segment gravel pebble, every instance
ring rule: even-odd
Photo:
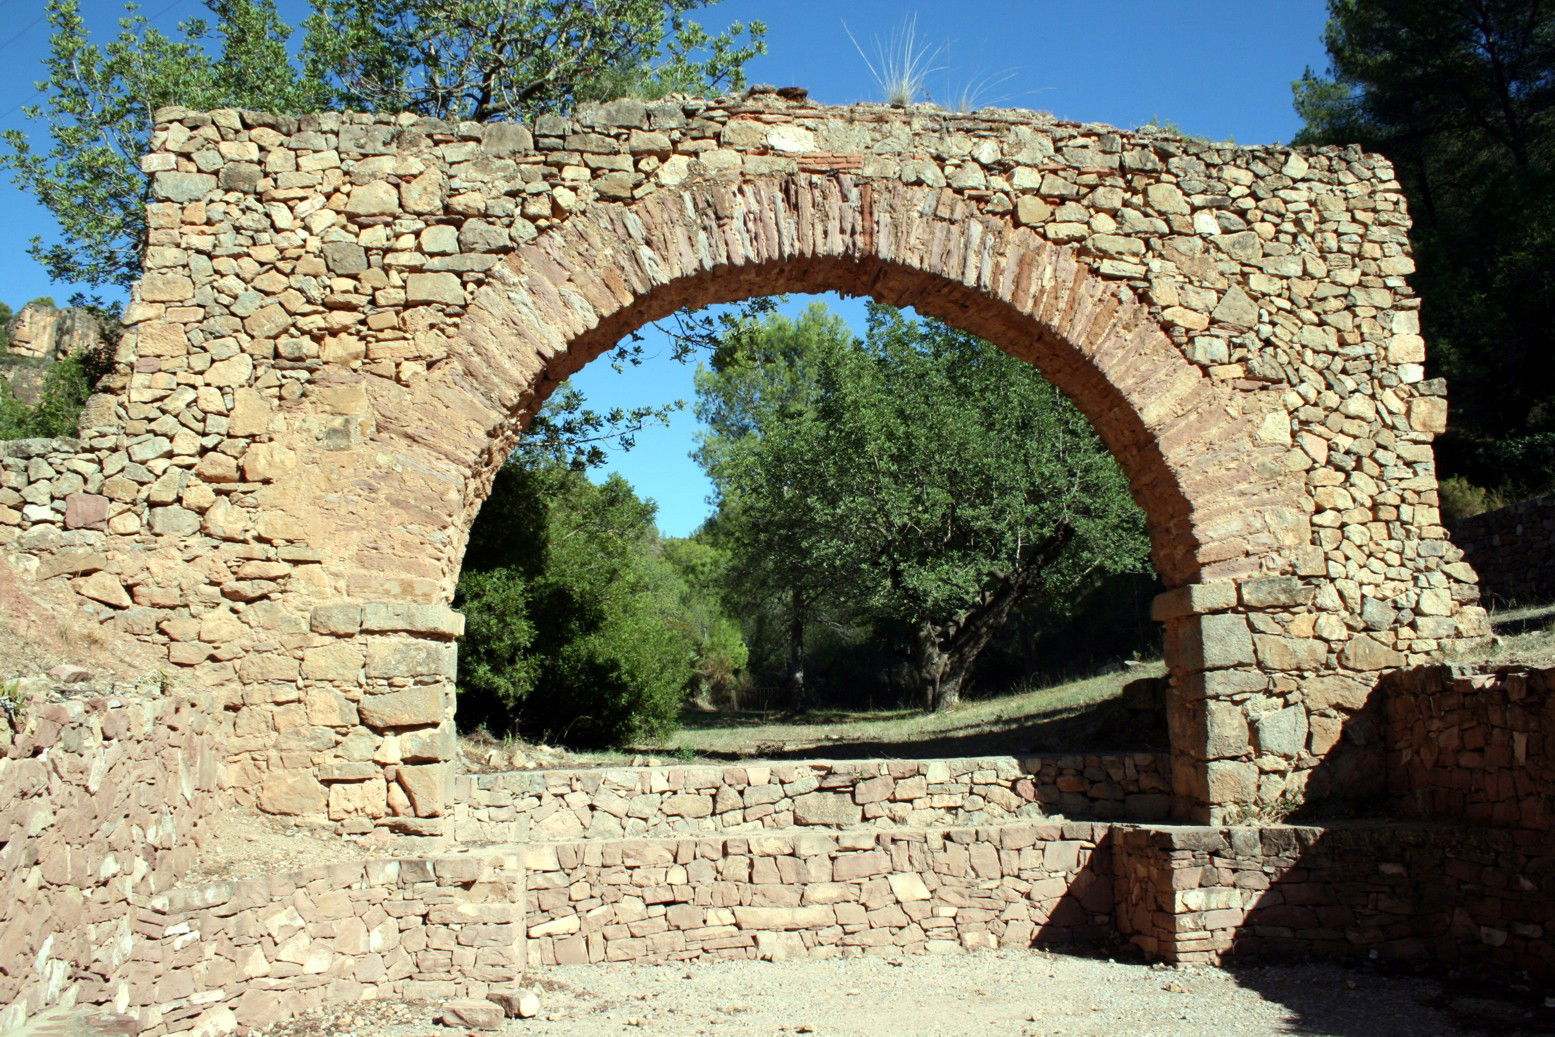
[[[1444,980],[1383,974],[1369,969],[1320,964],[1263,966],[1238,969],[1170,968],[1048,953],[1002,951],[895,959],[859,958],[771,962],[722,961],[653,965],[555,966],[520,980],[541,992],[540,1017],[510,1021],[501,1033],[589,1037],[639,1032],[676,1037],[707,1034],[798,1034],[906,1037],[910,1035],[1099,1035],[1140,1037],[1320,1034],[1391,1037],[1550,1033],[1551,1012],[1453,988]],[[263,1037],[331,1034],[358,1037],[445,1037],[454,1032],[432,1024],[440,1005],[396,1002],[325,1011],[273,1027]]]

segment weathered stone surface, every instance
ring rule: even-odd
[[[443,1026],[466,1030],[494,1031],[502,1028],[505,1017],[503,1007],[488,1000],[461,999],[444,1003],[439,1020]]]
[[[373,728],[382,729],[431,725],[442,721],[445,704],[445,692],[438,686],[421,686],[400,691],[384,693],[371,693],[364,695],[358,707],[363,722]]]

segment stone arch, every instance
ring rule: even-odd
[[[143,166],[152,176],[145,271],[127,311],[120,370],[86,413],[81,440],[0,451],[0,543],[19,572],[54,588],[80,612],[222,693],[232,790],[278,812],[325,813],[351,826],[434,826],[447,808],[457,616],[447,609],[468,525],[514,435],[549,387],[638,324],[683,306],[793,289],[828,288],[911,303],[1029,359],[1079,403],[1122,463],[1151,519],[1156,564],[1173,588],[1156,602],[1173,666],[1174,783],[1182,814],[1199,818],[1302,796],[1314,774],[1344,783],[1345,729],[1358,726],[1379,672],[1432,659],[1485,633],[1472,573],[1438,523],[1431,439],[1446,423],[1442,386],[1425,379],[1402,196],[1385,160],[1350,150],[1232,148],[1000,110],[963,115],[869,105],[835,108],[768,97],[608,104],[526,127],[328,113],[299,120],[253,112],[164,110]]]
[[[1311,532],[1300,520],[1308,508],[1278,476],[1283,450],[1259,438],[1260,421],[1280,405],[1217,385],[1183,357],[1141,302],[1125,287],[1098,277],[1071,250],[929,188],[855,183],[847,175],[800,175],[735,181],[714,179],[663,190],[632,203],[598,206],[515,251],[490,271],[447,343],[447,359],[377,404],[377,435],[404,457],[437,450],[406,471],[413,483],[396,487],[392,475],[379,485],[372,511],[422,544],[404,547],[406,557],[437,560],[434,596],[440,605],[450,602],[462,555],[463,537],[524,424],[555,385],[637,328],[679,309],[773,293],[835,290],[913,307],[966,329],[1031,362],[1075,400],[1119,460],[1148,519],[1154,560],[1169,589],[1291,571],[1291,550],[1306,544]],[[1172,699],[1185,811],[1203,804],[1203,720],[1184,697],[1204,663],[1198,639],[1188,634],[1171,639],[1167,662],[1181,692]],[[414,487],[427,465],[443,465],[448,489],[436,507]],[[1163,616],[1186,630],[1196,614]]]
[[[480,457],[453,525],[467,530],[497,464],[511,450],[521,428],[554,386],[636,329],[680,309],[768,294],[833,290],[909,306],[978,335],[1031,363],[1075,400],[1125,469],[1138,504],[1149,514],[1154,561],[1169,587],[1289,568],[1278,550],[1302,542],[1289,536],[1292,517],[1305,510],[1278,478],[1280,451],[1257,438],[1258,422],[1279,404],[1236,399],[1185,359],[1129,288],[1096,277],[1071,249],[1050,244],[1030,231],[927,188],[853,183],[848,178],[806,174],[741,181],[708,181],[656,192],[630,205],[600,206],[516,251],[494,270],[487,286],[472,300],[432,395],[455,383],[479,394],[490,410],[471,425],[469,442]],[[458,574],[457,556],[444,571],[445,594]],[[400,413],[436,413],[419,405],[397,408]]]

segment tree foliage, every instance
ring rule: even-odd
[[[109,352],[105,349],[79,352],[52,364],[46,373],[38,400],[30,405],[15,397],[8,382],[0,380],[0,440],[34,438],[71,437],[77,435],[80,414],[95,385],[110,366]]]
[[[737,23],[713,35],[688,17],[707,0],[442,0],[315,0],[316,13],[307,21],[310,69],[319,77],[337,83],[345,106],[366,110],[413,111],[446,119],[530,119],[540,114],[566,111],[581,101],[742,87],[744,63],[763,51],[763,25]]]
[[[47,127],[49,144],[39,144],[21,130],[6,131],[2,162],[60,224],[60,242],[33,241],[31,251],[54,279],[125,291],[137,275],[145,236],[146,181],[137,166],[148,147],[154,111],[173,103],[202,111],[233,106],[295,115],[339,106],[371,111],[402,110],[448,119],[521,120],[606,96],[741,86],[744,63],[764,49],[761,23],[737,24],[711,35],[688,16],[713,0],[313,0],[299,47],[290,46],[294,30],[279,15],[274,0],[202,0],[209,17],[187,20],[170,36],[148,22],[130,3],[114,37],[101,45],[92,41],[78,0],[46,0],[45,11],[53,31],[40,104],[23,109],[30,121]]]
[[[806,616],[839,609],[903,645],[907,680],[929,708],[954,704],[971,667],[1019,603],[1043,592],[1059,598],[1096,574],[1144,567],[1144,524],[1118,467],[1079,412],[1028,365],[942,323],[910,320],[891,308],[872,305],[866,341],[858,343],[835,316],[814,307],[795,322],[776,316],[741,329],[698,377],[698,413],[710,429],[698,454],[718,492],[717,538],[729,549],[739,581],[788,609],[790,649],[802,647]],[[792,657],[790,680],[801,687],[803,656]]]
[[[1422,320],[1434,371],[1448,377],[1455,420],[1438,447],[1443,470],[1485,484],[1542,490],[1555,478],[1555,413],[1547,390],[1555,376],[1555,269],[1548,259],[1555,242],[1555,0],[1330,0],[1325,41],[1331,64],[1326,76],[1307,71],[1294,85],[1296,109],[1306,124],[1296,143],[1357,143],[1391,158],[1410,202],[1418,272],[1412,279],[1422,298]]]
[[[672,729],[687,695],[743,666],[743,646],[716,604],[690,587],[684,575],[719,564],[696,547],[670,551],[657,535],[654,504],[639,499],[618,475],[597,485],[571,467],[543,458],[517,459],[503,467],[472,530],[455,602],[467,615],[467,632],[461,644],[460,722],[584,746],[616,745]]]
[[[50,244],[35,238],[30,250],[54,280],[84,283],[97,288],[126,289],[138,274],[145,233],[146,180],[137,165],[148,149],[154,111],[177,103],[200,110],[236,106],[285,112],[318,110],[334,96],[328,85],[296,68],[287,54],[288,26],[279,18],[272,0],[205,0],[214,21],[196,19],[183,23],[175,37],[164,34],[128,5],[115,37],[100,45],[92,42],[78,0],[48,0],[45,10],[53,30],[42,83],[44,103],[23,108],[28,120],[47,127],[50,145],[41,148],[22,130],[5,131],[6,152],[0,157],[21,188],[48,209],[60,226],[61,240]]]

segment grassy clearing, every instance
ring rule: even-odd
[[[925,758],[1012,753],[1139,749],[1143,744],[1130,729],[1128,712],[1120,709],[1122,686],[1137,678],[1163,676],[1166,668],[1158,660],[1117,672],[971,701],[954,710],[933,714],[914,709],[856,712],[816,710],[796,717],[775,711],[710,712],[687,710],[680,730],[661,739],[642,742],[626,750],[582,753],[477,735],[464,738],[466,760],[480,769],[624,765],[680,761],[712,763],[746,759]],[[1555,666],[1555,604],[1499,610],[1489,616],[1496,638],[1485,659],[1491,665]]]
[[[1091,720],[1120,698],[1122,686],[1133,679],[1165,675],[1164,665],[1152,662],[1072,682],[966,702],[950,712],[928,713],[914,709],[863,712],[813,711],[797,717],[771,712],[687,713],[681,730],[664,739],[638,746],[639,751],[659,755],[722,760],[744,758],[782,758],[844,756],[926,757],[1062,749],[1067,742],[1077,747],[1106,733],[1092,730]],[[1127,731],[1118,733],[1126,744]]]
[[[1496,637],[1487,660],[1494,665],[1522,664],[1532,666],[1555,666],[1555,603],[1491,611],[1489,618]]]

